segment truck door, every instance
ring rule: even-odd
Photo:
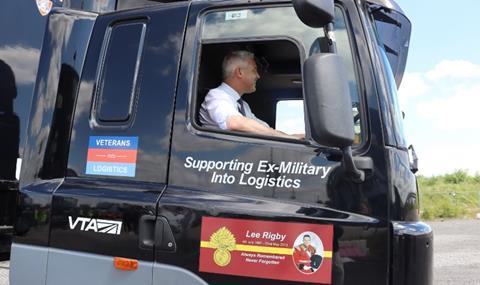
[[[173,234],[174,249],[156,248],[155,267],[185,268],[202,279],[195,284],[279,284],[388,284],[389,238],[387,184],[377,101],[368,61],[369,55],[364,43],[360,21],[353,1],[338,2],[335,7],[334,32],[337,48],[347,67],[356,130],[355,159],[363,158],[367,178],[362,184],[350,180],[341,167],[341,158],[335,150],[303,141],[228,131],[202,125],[198,116],[205,94],[222,83],[222,59],[231,50],[247,50],[255,54],[260,77],[255,93],[241,97],[248,102],[254,114],[271,126],[291,132],[309,132],[303,113],[302,63],[310,54],[328,51],[328,40],[323,30],[307,27],[298,19],[291,5],[251,4],[231,6],[228,1],[207,3],[193,2],[189,17],[176,102],[168,185],[159,202],[158,215],[166,220]],[[163,280],[161,275],[154,275],[154,279]]]
[[[154,244],[156,209],[157,202],[167,182],[168,157],[175,87],[188,5],[182,4],[171,4],[98,16],[91,37],[80,82],[71,132],[66,177],[53,194],[46,284],[151,284],[154,255]]]

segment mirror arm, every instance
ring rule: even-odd
[[[407,148],[410,150],[412,158],[412,160],[410,164],[410,168],[413,173],[416,174],[414,173],[418,172],[418,157],[414,148],[413,145],[411,145]]]
[[[324,32],[328,41],[329,48],[331,53],[337,53],[336,40],[334,34],[334,30],[333,23],[330,23],[324,27]]]
[[[351,146],[346,146],[341,149],[343,154],[343,165],[346,172],[351,178],[353,182],[357,183],[361,183],[365,181],[365,173],[363,170],[359,170],[355,165],[353,159],[352,150]]]

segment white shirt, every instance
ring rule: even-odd
[[[227,118],[232,115],[242,115],[239,110],[240,104],[236,101],[241,98],[237,92],[226,83],[223,83],[215,89],[211,89],[206,96],[204,101],[201,106],[199,115],[200,121],[203,126],[216,127],[227,131]],[[256,117],[252,112],[247,102],[243,101],[244,108],[246,117],[254,120],[268,127],[268,124]]]

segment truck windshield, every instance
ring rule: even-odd
[[[312,28],[302,23],[296,14],[293,7],[286,6],[280,7],[254,8],[217,11],[208,13],[204,18],[202,32],[202,43],[215,42],[234,42],[240,39],[265,39],[278,38],[289,39],[293,41],[298,45],[300,49],[299,53],[302,61],[308,56],[315,53],[328,52],[327,40],[323,28]],[[345,21],[346,16],[342,8],[338,6],[335,9],[334,31],[337,48],[337,53],[343,58],[348,70],[347,76],[352,100],[352,110],[356,119],[355,123],[356,143],[361,142],[361,128],[359,112],[359,92],[352,50],[352,45],[350,41]],[[277,122],[281,125],[285,124],[278,112],[286,108],[277,109]],[[304,115],[298,115],[298,125],[303,125]],[[294,124],[289,116],[289,124]]]

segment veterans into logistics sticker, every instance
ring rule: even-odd
[[[135,177],[138,142],[138,137],[110,137],[93,136],[89,138],[89,146],[87,155],[86,174],[95,175],[118,176]]]

